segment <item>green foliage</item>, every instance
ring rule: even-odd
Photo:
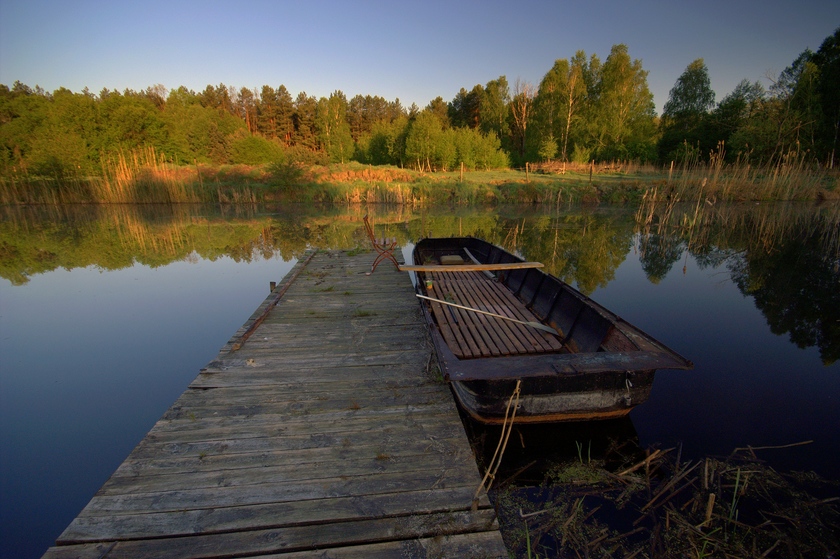
[[[442,123],[436,115],[428,111],[421,111],[409,124],[405,144],[405,157],[408,165],[420,171],[427,170],[431,171],[433,166],[441,169],[447,162],[438,159],[441,154],[440,146],[443,138],[443,132]]]
[[[269,184],[287,190],[299,185],[302,181],[303,177],[303,170],[299,164],[289,161],[280,160],[268,166],[267,170],[269,174]]]
[[[409,122],[407,118],[403,116],[390,122],[380,121],[374,124],[370,133],[360,138],[358,160],[364,163],[379,165],[401,165],[405,156],[405,144],[406,134]]]
[[[545,161],[550,161],[557,155],[557,143],[553,135],[550,134],[543,137],[540,144],[539,153],[540,160]]]
[[[336,91],[327,98],[322,98],[318,101],[316,109],[316,129],[318,133],[318,139],[321,147],[328,155],[330,162],[337,163],[343,163],[350,160],[354,152],[354,144],[349,123],[347,121],[347,100],[342,92]]]
[[[506,78],[503,74],[497,80],[492,80],[486,84],[480,103],[479,110],[482,131],[488,134],[495,134],[500,140],[509,136],[508,113],[508,105],[510,101],[509,87]]]
[[[641,60],[631,60],[626,45],[615,45],[600,71],[599,97],[596,103],[596,152],[602,160],[630,158],[640,151],[639,146],[652,139],[655,133],[653,97],[647,86],[647,71],[642,70]]]
[[[816,65],[819,71],[818,80],[816,87],[819,98],[821,113],[815,133],[815,146],[819,154],[823,154],[826,165],[833,168],[836,164],[838,135],[840,127],[840,26],[832,35],[826,38],[812,58],[812,62]]]
[[[347,109],[347,121],[350,126],[352,138],[357,141],[363,136],[371,133],[375,124],[382,122],[391,122],[401,114],[398,101],[390,103],[380,96],[365,96],[357,95],[350,100]]]
[[[475,85],[472,90],[467,92],[463,87],[448,106],[448,120],[452,126],[457,127],[478,128],[481,122],[481,106],[485,93],[483,88],[479,85]]]
[[[234,164],[257,165],[280,161],[284,161],[286,157],[284,149],[277,143],[271,141],[259,136],[248,135],[244,133],[236,135],[230,145],[230,162]]]
[[[698,145],[698,149],[703,153],[708,153],[716,144],[718,140],[709,134],[710,110],[714,105],[715,94],[711,87],[708,71],[703,59],[697,59],[689,65],[671,90],[668,101],[665,105],[660,127],[662,134],[658,147],[660,158],[664,160],[678,160],[680,147],[684,144]]]
[[[677,121],[693,119],[705,115],[714,105],[715,94],[711,87],[708,71],[703,59],[699,58],[690,63],[669,93],[669,99],[664,106],[663,117]]]
[[[708,119],[708,136],[717,139],[729,148],[726,155],[728,160],[733,161],[741,151],[749,151],[749,146],[744,136],[737,142],[731,141],[735,133],[744,126],[756,114],[766,95],[764,87],[758,82],[751,83],[747,80],[742,80],[731,93],[724,97],[715,108]]]
[[[0,176],[10,180],[51,180],[56,186],[105,174],[101,162],[148,147],[176,165],[266,164],[283,158],[303,164],[345,163],[353,159],[366,164],[391,165],[441,173],[464,164],[467,169],[485,169],[557,159],[566,162],[684,160],[699,156],[698,163],[722,156],[725,160],[774,165],[793,154],[832,168],[836,163],[840,123],[840,27],[814,52],[806,49],[783,71],[767,93],[758,83],[743,82],[714,107],[714,94],[703,59],[693,61],[675,83],[658,126],[642,62],[631,58],[626,44],[614,45],[605,61],[578,50],[571,59],[557,59],[536,87],[518,81],[511,92],[505,76],[461,91],[448,103],[438,96],[421,112],[415,105],[407,112],[397,100],[390,102],[378,96],[356,96],[348,102],[341,90],[319,100],[301,91],[294,99],[284,86],[253,89],[211,84],[198,94],[182,86],[168,92],[161,84],[139,91],[71,92],[63,87],[51,93],[16,82],[11,88],[0,84]]]

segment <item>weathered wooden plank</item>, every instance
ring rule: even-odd
[[[131,558],[136,559],[168,557],[172,559],[187,558],[215,558],[301,551],[389,541],[401,541],[458,534],[497,530],[494,511],[481,510],[476,512],[451,512],[344,522],[329,529],[322,525],[318,525],[179,537],[150,540],[119,541],[106,553],[109,559]],[[70,546],[53,548],[44,557],[50,559],[77,557],[76,551]]]
[[[408,404],[415,404],[445,401],[448,395],[435,385],[425,385],[405,387],[396,386],[382,387],[377,391],[370,384],[358,383],[342,379],[337,379],[327,385],[321,393],[315,396],[298,385],[284,386],[279,387],[275,385],[260,387],[260,398],[256,400],[253,387],[226,387],[187,390],[173,405],[163,418],[174,418],[185,409],[207,409],[231,414],[229,409],[241,406],[253,409],[262,409],[269,410],[273,406],[279,406],[306,400],[317,402],[319,407],[332,406],[339,408],[350,403],[355,410],[361,407],[370,407],[374,408]]]
[[[509,559],[509,554],[495,532],[477,532],[464,534],[450,535],[432,538],[422,538],[349,547],[333,548],[317,555],[323,559],[392,559],[396,557],[405,558],[448,558],[471,559]],[[312,552],[307,552],[284,554],[283,558],[294,559],[301,559],[312,556]],[[279,556],[264,556],[264,559],[275,559]]]
[[[432,447],[439,441],[462,435],[457,432],[460,426],[446,420],[452,416],[448,414],[439,418],[440,429],[426,424],[417,423],[411,432],[374,428],[354,431],[350,429],[340,430],[330,433],[319,432],[313,429],[308,433],[301,433],[294,429],[281,426],[274,433],[253,434],[249,432],[242,434],[232,430],[218,433],[208,430],[196,435],[147,436],[129,455],[129,460],[138,460],[192,456],[196,457],[257,452],[273,452],[325,448],[339,448],[349,452],[369,446],[389,445],[404,439],[413,433],[413,438],[421,443],[426,442]]]
[[[311,550],[278,554],[261,554],[260,559],[310,559],[314,557],[321,559],[392,559],[396,557],[409,559],[432,558],[485,559],[507,559],[509,556],[497,532],[484,531],[422,538],[404,539],[371,544],[342,547],[338,546],[327,549]],[[75,545],[50,549],[44,559],[101,559],[116,547],[116,543]]]
[[[468,487],[438,489],[365,496],[277,503],[238,507],[223,507],[210,510],[195,510],[77,517],[60,536],[62,544],[68,544],[119,539],[129,533],[133,539],[144,539],[165,536],[177,536],[203,533],[208,534],[235,531],[297,526],[304,524],[333,523],[383,516],[403,516],[411,514],[427,514],[457,510],[465,511],[470,510],[475,489]],[[478,507],[483,510],[491,506],[486,496],[481,496]],[[454,507],[460,503],[460,509]]]
[[[440,377],[430,370],[425,376],[407,377],[381,372],[366,373],[362,378],[349,380],[343,384],[339,378],[343,374],[352,374],[352,368],[346,368],[342,374],[341,369],[313,371],[308,377],[303,371],[296,371],[292,374],[286,371],[279,373],[275,371],[255,371],[245,375],[238,371],[220,372],[201,372],[189,386],[190,390],[199,391],[220,388],[261,388],[279,391],[307,386],[322,386],[324,390],[330,390],[334,385],[340,390],[350,389],[369,390],[379,387],[386,389],[410,389],[416,387],[425,387],[440,382]]]
[[[346,445],[290,449],[271,449],[239,450],[227,448],[221,453],[182,453],[172,456],[163,454],[150,458],[127,458],[114,473],[111,479],[122,477],[153,476],[165,473],[211,471],[229,469],[287,465],[295,465],[347,460],[352,457],[355,461],[365,456],[367,460],[376,460],[374,467],[389,466],[391,462],[400,462],[431,453],[442,463],[454,455],[460,455],[463,449],[462,438],[410,439],[400,436],[393,436],[383,441],[375,441],[371,444],[356,444],[348,449]]]
[[[268,400],[256,403],[248,403],[244,398],[226,405],[222,402],[214,401],[201,404],[196,401],[193,405],[188,402],[179,403],[178,407],[167,411],[163,419],[172,421],[183,419],[195,422],[205,418],[217,419],[227,417],[234,418],[239,417],[272,416],[294,414],[313,415],[323,413],[333,413],[337,410],[344,410],[349,412],[387,410],[393,408],[400,410],[412,407],[430,404],[444,404],[446,395],[432,393],[426,394],[421,393],[413,394],[407,391],[401,392],[396,396],[390,395],[379,400],[371,399],[361,391],[355,395],[347,394],[332,398],[325,396],[308,400],[283,398],[278,401]]]
[[[448,388],[430,371],[431,347],[420,317],[420,309],[402,273],[384,269],[369,277],[370,256],[351,257],[327,251],[298,266],[294,282],[284,280],[204,369],[97,493],[44,557],[193,557],[268,556],[337,553],[337,557],[386,557],[398,552],[415,550],[460,556],[495,557],[505,553],[489,501],[483,496],[473,512],[472,497],[480,479]]]
[[[272,483],[236,486],[223,486],[207,488],[183,488],[175,490],[151,490],[141,493],[106,495],[96,495],[83,510],[84,515],[134,513],[142,511],[170,511],[203,509],[316,499],[323,499],[427,490],[436,488],[477,487],[475,480],[478,472],[469,472],[441,467],[430,471],[414,472],[409,477],[400,472],[373,472],[369,475],[340,477],[312,480],[276,481]]]
[[[538,318],[509,290],[500,284],[476,276],[473,284],[476,290],[484,294],[489,299],[498,303],[504,311],[512,318],[526,322],[539,322]],[[508,323],[508,325],[516,328],[516,333],[522,340],[528,340],[538,351],[555,351],[562,348],[562,344],[556,336],[519,324]]]
[[[269,366],[278,366],[282,365],[289,368],[300,367],[321,367],[334,368],[351,366],[384,365],[398,365],[413,362],[420,362],[425,363],[430,352],[426,349],[417,349],[401,350],[397,347],[390,347],[386,349],[378,349],[374,352],[367,352],[363,348],[355,347],[356,351],[334,354],[319,352],[314,352],[308,348],[297,350],[290,348],[286,350],[281,354],[270,347],[251,349],[247,352],[238,351],[234,354],[239,358],[252,358]],[[208,368],[212,367],[216,363],[211,362]],[[249,344],[254,344],[254,340],[249,340]],[[260,335],[256,333],[252,338]]]
[[[408,422],[409,431],[393,429],[387,420],[360,422],[342,427],[338,426],[329,431],[307,426],[308,422],[304,420],[294,425],[278,422],[274,424],[274,428],[266,427],[256,430],[248,428],[246,419],[234,426],[216,429],[209,428],[187,433],[174,431],[151,434],[138,444],[129,456],[133,458],[151,458],[158,454],[162,456],[205,455],[209,453],[220,454],[224,452],[249,452],[275,450],[295,450],[336,446],[351,447],[374,444],[385,444],[390,441],[412,436],[419,440],[433,441],[456,436],[459,425],[452,425],[451,413],[442,413],[428,421]],[[342,420],[323,423],[348,423]]]
[[[504,330],[506,322],[486,315],[465,310],[458,308],[459,316],[464,318],[462,327],[470,329],[486,339],[491,350],[484,352],[482,356],[489,356],[516,353],[520,348],[513,344],[519,344],[518,340],[510,335],[509,331]],[[453,294],[453,300],[462,305],[482,309],[488,304],[480,298],[475,297],[473,293],[465,288],[466,284],[454,278],[447,278],[443,276],[440,281],[444,289]]]
[[[426,470],[455,469],[475,467],[474,455],[465,452],[442,455],[430,452],[398,457],[370,446],[367,454],[357,458],[358,451],[342,458],[336,456],[329,459],[304,462],[295,462],[288,460],[277,460],[279,455],[275,453],[273,461],[263,460],[255,464],[252,460],[246,465],[228,462],[223,468],[185,468],[180,471],[172,471],[153,476],[112,476],[96,496],[140,493],[152,489],[156,491],[173,491],[183,489],[187,483],[189,489],[211,488],[220,486],[231,487],[293,481],[302,482],[329,479],[337,477],[347,478],[356,476],[402,473],[412,475],[416,472]]]

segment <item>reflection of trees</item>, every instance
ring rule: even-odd
[[[765,315],[772,332],[779,335],[789,333],[791,341],[801,348],[819,346],[823,362],[828,365],[840,358],[840,259],[827,257],[822,239],[823,231],[806,231],[799,235],[784,239],[772,253],[753,252],[744,256],[743,265],[732,267],[733,279],[743,293],[753,296],[756,305]]]
[[[648,233],[640,235],[640,262],[647,277],[651,283],[658,284],[667,274],[676,262],[682,257],[685,245],[680,238],[669,234]]]
[[[632,223],[604,214],[576,211],[549,218],[545,217],[536,221],[536,225],[526,230],[520,236],[521,250],[529,260],[541,261],[545,264],[547,272],[560,278],[569,283],[575,283],[583,293],[590,293],[599,287],[605,287],[614,277],[615,271],[624,260],[631,246],[632,236]]]
[[[792,341],[800,347],[818,346],[824,363],[829,364],[840,358],[840,206],[817,207],[798,204],[778,204],[754,206],[706,204],[679,209],[662,208],[662,213],[653,212],[643,225],[647,233],[640,236],[642,265],[652,282],[665,275],[687,247],[701,268],[726,266],[734,282],[744,294],[752,296],[756,305],[764,314],[772,331],[777,334],[788,333]]]
[[[569,283],[576,283],[582,292],[589,293],[613,280],[615,271],[625,259],[631,245],[632,223],[625,214],[600,213],[591,209],[577,208],[562,212],[503,208],[496,210],[459,210],[437,213],[432,216],[415,216],[408,226],[411,239],[416,240],[425,236],[447,237],[452,236],[471,236],[478,237],[498,245],[529,260],[542,262],[545,266],[544,270]]]
[[[123,206],[0,207],[0,276],[16,284],[26,283],[31,275],[56,269],[93,266],[110,270],[125,268],[137,262],[153,267],[198,257],[213,260],[226,257],[245,262],[278,256],[287,259],[299,257],[310,247],[337,249],[368,248],[362,222],[365,208],[322,208],[300,205],[266,209],[273,213],[258,213],[254,207],[212,208],[188,205],[162,206]],[[687,250],[701,268],[726,266],[737,286],[746,294],[752,295],[776,334],[789,332],[792,340],[801,346],[818,345],[826,363],[837,360],[840,350],[840,207],[781,204],[756,206],[703,204],[669,211],[663,220],[655,215],[640,226],[638,248],[643,269],[652,283],[661,280]],[[429,209],[377,206],[370,210],[377,232],[396,237],[402,246],[426,236],[473,236],[483,238],[531,260],[543,262],[546,270],[588,294],[611,281],[632,246],[634,227],[630,214],[602,209],[479,208]]]
[[[134,206],[119,205],[115,206],[19,208],[5,206],[0,224],[0,275],[19,285],[27,282],[30,276],[63,267],[69,269],[92,266],[108,270],[126,268],[137,262],[154,267],[192,258],[195,254],[210,259],[228,256],[237,260],[249,261],[261,254],[272,254],[282,248],[274,245],[271,218],[246,215],[226,220],[211,208],[185,205],[163,206]],[[291,235],[281,235],[287,244],[296,238]]]
[[[0,275],[19,285],[31,275],[55,269],[94,266],[109,270],[127,267],[137,262],[154,267],[197,256],[211,260],[226,257],[245,262],[278,254],[285,259],[300,257],[309,246],[336,249],[368,247],[362,224],[363,208],[317,208],[305,205],[274,209],[272,214],[256,214],[254,208],[212,208],[197,206],[122,206],[69,208],[7,208],[0,229]],[[632,224],[625,215],[578,208],[562,212],[519,208],[471,208],[416,210],[406,207],[377,207],[371,212],[376,231],[397,238],[402,245],[426,236],[473,236],[483,238],[530,259],[544,262],[547,271],[588,292],[609,282],[630,248]]]

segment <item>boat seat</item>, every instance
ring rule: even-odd
[[[385,260],[391,261],[399,272],[400,266],[393,253],[397,247],[397,239],[393,237],[389,238],[384,237],[378,238],[375,236],[373,227],[369,220],[368,215],[365,215],[363,219],[367,235],[374,249],[378,254],[372,265],[371,270],[365,274],[370,276],[375,270],[379,263]]]

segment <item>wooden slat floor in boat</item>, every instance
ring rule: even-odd
[[[382,264],[372,276],[365,276],[375,255],[320,251],[307,262],[303,259],[156,424],[43,557],[56,558],[308,557],[355,558],[421,557],[508,557],[492,507],[483,494],[475,511],[471,506],[481,478],[448,386],[428,370],[432,350],[408,276]]]
[[[564,348],[558,337],[526,325],[434,302],[429,302],[443,337],[454,354],[460,358],[488,357],[558,352]],[[479,272],[454,272],[450,273],[428,273],[433,286],[429,296],[464,306],[501,315],[524,322],[539,322],[538,318],[504,286]]]

